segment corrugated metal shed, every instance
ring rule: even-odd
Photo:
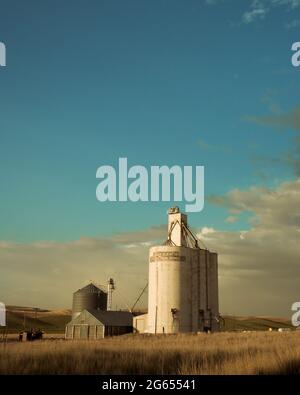
[[[119,335],[132,332],[133,321],[133,317],[130,312],[118,311],[104,311],[91,309],[89,310],[85,310],[67,324],[65,333],[66,339],[92,339],[90,340],[99,339],[108,336]]]

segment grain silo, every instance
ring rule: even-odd
[[[92,283],[91,283],[86,286],[80,289],[73,294],[72,320],[74,319],[84,310],[107,310],[107,293],[98,286]]]
[[[219,326],[218,295],[218,267],[217,254],[199,247],[197,239],[188,227],[187,216],[176,207],[170,209],[168,213],[168,237],[164,245],[152,247],[149,254],[149,294],[148,298],[147,333],[168,333],[210,331],[218,330]]]

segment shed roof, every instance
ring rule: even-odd
[[[87,309],[82,311],[79,315],[66,325],[74,325],[81,324],[87,320],[87,314],[91,316],[105,326],[133,326],[133,317],[132,313],[124,311],[108,311],[89,309]]]
[[[133,318],[132,313],[124,311],[111,311],[91,310],[86,310],[91,314],[103,324],[105,325],[112,326],[132,326]]]

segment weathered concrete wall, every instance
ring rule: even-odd
[[[148,315],[147,332],[152,333],[165,333],[194,332],[206,330],[218,330],[218,283],[217,254],[204,250],[173,246],[159,246],[150,248],[149,269],[149,282]]]

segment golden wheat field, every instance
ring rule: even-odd
[[[215,374],[219,375],[232,374],[300,374],[300,333],[295,331],[286,333],[270,332],[230,333],[204,334],[193,335],[189,334],[156,336],[136,335],[128,335],[108,338],[96,341],[82,341],[46,340],[26,343],[10,342],[0,344],[0,374],[7,374]]]

